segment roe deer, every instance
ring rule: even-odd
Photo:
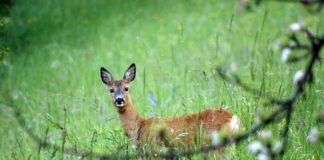
[[[225,133],[232,133],[238,131],[240,128],[240,122],[239,118],[228,111],[224,109],[207,109],[200,112],[189,115],[167,118],[154,118],[146,119],[140,116],[136,111],[131,99],[129,87],[131,82],[135,79],[136,73],[136,67],[133,62],[124,74],[123,80],[113,80],[112,74],[102,66],[100,71],[102,82],[108,86],[113,103],[116,108],[126,136],[132,141],[134,142],[137,149],[142,149],[145,145],[152,149],[153,145],[158,145],[156,146],[166,145],[164,140],[160,138],[163,134],[163,138],[167,137],[169,147],[190,148],[197,143],[197,138],[202,135],[206,135],[207,138],[200,141],[206,144],[211,143],[211,139],[210,136],[215,132],[219,131],[223,128],[225,128]],[[156,126],[162,126],[165,128],[156,129]]]

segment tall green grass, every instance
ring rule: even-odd
[[[104,153],[124,153],[129,143],[124,135],[115,110],[109,98],[108,93],[99,76],[99,68],[103,66],[109,69],[116,79],[121,79],[126,68],[134,61],[137,66],[137,76],[131,87],[132,99],[139,113],[144,117],[157,116],[177,116],[191,113],[211,107],[225,107],[240,117],[246,130],[251,127],[255,109],[260,106],[256,97],[235,86],[223,82],[213,71],[217,64],[222,63],[226,65],[236,62],[241,78],[255,88],[259,89],[261,94],[277,97],[285,97],[289,95],[293,87],[291,78],[296,71],[303,68],[304,64],[285,65],[280,62],[281,53],[272,49],[275,41],[291,23],[305,19],[310,20],[316,33],[323,33],[324,16],[310,14],[299,5],[267,2],[250,12],[239,14],[235,12],[236,3],[227,1],[110,1],[98,0],[92,1],[65,0],[33,1],[18,1],[11,9],[11,23],[9,31],[10,61],[5,76],[1,78],[1,85],[10,90],[9,94],[13,97],[27,122],[27,126],[43,138],[48,127],[48,141],[61,146],[62,142],[62,131],[59,126],[65,126],[67,133],[66,148],[75,147],[82,150]],[[315,85],[307,89],[307,98],[299,100],[294,111],[290,133],[289,147],[285,159],[322,159],[323,145],[313,145],[306,141],[307,134],[315,122],[314,118],[320,108],[324,106],[323,65],[318,64],[315,71],[316,75]],[[53,158],[76,159],[77,155],[70,155],[43,149],[38,154],[38,145],[23,131],[15,120],[13,110],[1,104],[0,123],[0,141],[1,159],[47,159]],[[246,151],[247,141],[238,146],[233,154],[233,159],[250,159],[254,157]],[[268,128],[279,135],[284,123],[280,122]],[[148,95],[150,91],[157,99],[157,108],[152,107]]]

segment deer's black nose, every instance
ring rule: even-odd
[[[124,103],[124,100],[121,98],[117,98],[115,101],[116,104],[120,105]]]

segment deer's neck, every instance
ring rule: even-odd
[[[136,140],[138,136],[138,132],[144,119],[137,113],[131,101],[128,104],[121,109],[118,110],[120,121],[121,119],[122,126],[127,137],[131,139],[132,140]]]

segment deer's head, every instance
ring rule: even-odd
[[[136,67],[134,63],[132,63],[128,69],[126,71],[122,80],[113,80],[112,74],[106,69],[103,67],[102,66],[100,72],[103,83],[107,85],[112,99],[112,101],[115,106],[116,107],[120,109],[128,105],[126,104],[130,103],[129,86],[130,82],[134,80],[136,75]]]

